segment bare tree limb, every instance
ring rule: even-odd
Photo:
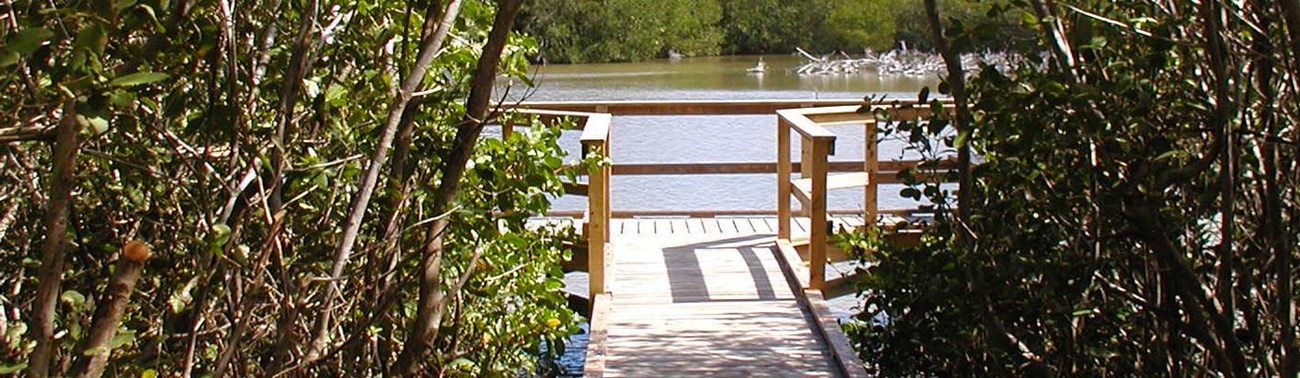
[[[336,247],[325,295],[317,319],[313,338],[309,345],[305,363],[311,363],[320,357],[328,342],[332,305],[339,291],[337,280],[342,274],[351,256],[360,228],[383,166],[387,162],[394,138],[413,93],[417,92],[433,59],[441,49],[446,33],[437,33],[439,20],[454,20],[459,12],[461,1],[451,0],[444,11],[438,6],[439,2],[431,2],[425,12],[425,20],[419,52],[416,60],[389,108],[381,135],[366,172],[353,199],[351,209],[345,224],[342,237]]]
[[[1293,245],[1290,249],[1278,254],[1275,268],[1276,272],[1278,291],[1276,309],[1282,335],[1282,363],[1280,376],[1295,376],[1300,374],[1300,346],[1297,342],[1296,315],[1296,303],[1294,289],[1293,263],[1294,255],[1300,247]],[[1300,0],[1280,0],[1276,2],[1280,6],[1285,23],[1288,40],[1287,44],[1290,50],[1290,71],[1292,83],[1296,83],[1295,73],[1300,72]],[[1293,126],[1293,140],[1300,141],[1300,127]],[[1300,161],[1300,148],[1296,148],[1292,161]],[[1292,172],[1295,182],[1300,182],[1300,169]],[[1300,224],[1300,220],[1293,223]]]
[[[475,68],[470,95],[466,102],[466,114],[458,126],[453,147],[447,158],[443,159],[442,176],[433,205],[433,212],[438,213],[450,206],[454,199],[468,162],[488,115],[489,105],[498,67],[513,24],[522,4],[522,0],[500,0],[491,33]],[[450,218],[443,218],[433,222],[428,229],[419,268],[420,287],[417,314],[411,326],[404,347],[395,364],[395,370],[398,374],[411,375],[418,373],[419,367],[416,361],[423,356],[438,330],[446,307],[440,274],[444,235]]]
[[[38,342],[30,357],[28,377],[45,378],[54,375],[50,370],[54,349],[54,321],[62,282],[66,250],[69,246],[67,238],[70,214],[72,203],[71,192],[76,185],[75,172],[79,147],[78,135],[80,127],[76,119],[75,100],[67,100],[63,108],[63,116],[56,131],[56,141],[53,147],[54,172],[44,219],[45,239],[42,245],[42,259],[38,290],[32,309],[32,318],[31,337]]]
[[[151,255],[150,247],[144,243],[134,240],[125,244],[118,260],[117,267],[98,306],[89,331],[72,370],[73,376],[96,378],[102,376],[111,353],[111,342],[116,334],[137,281],[140,277],[147,261]]]

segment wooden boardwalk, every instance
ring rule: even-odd
[[[800,299],[798,280],[786,275],[773,252],[775,217],[739,218],[615,219],[611,225],[609,290],[612,298],[606,317],[607,328],[603,366],[594,366],[589,355],[588,368],[611,377],[634,376],[840,376],[830,347],[816,327],[817,318]]]

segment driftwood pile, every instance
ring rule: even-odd
[[[865,51],[862,58],[855,58],[843,53],[819,57],[814,56],[797,47],[797,52],[809,61],[796,68],[796,74],[806,75],[851,74],[873,72],[883,75],[895,75],[922,76],[934,74],[946,74],[947,70],[942,57],[937,54],[926,53],[914,50],[902,49],[891,50],[883,53],[877,53],[869,49]],[[968,72],[978,69],[980,62],[990,64],[1005,72],[1009,69],[1012,57],[1006,53],[994,52],[985,52],[981,54],[966,53],[962,55],[962,66]]]

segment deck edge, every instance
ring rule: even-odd
[[[585,358],[583,376],[587,378],[603,378],[606,368],[606,357],[608,353],[608,341],[609,321],[612,304],[612,295],[608,292],[596,294],[592,300],[592,307],[589,325],[589,338],[584,358]]]
[[[801,278],[807,276],[803,263],[794,247],[787,241],[778,239],[772,249],[788,282],[793,286],[797,286],[794,291],[800,304],[811,314],[814,332],[825,341],[829,348],[832,359],[842,376],[850,378],[870,377],[863,363],[851,346],[847,337],[831,312],[820,290],[807,288],[806,280]]]

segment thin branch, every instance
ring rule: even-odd
[[[389,108],[381,135],[366,172],[359,186],[359,190],[353,199],[351,208],[333,258],[330,277],[340,277],[350,258],[364,218],[384,164],[389,160],[389,153],[407,107],[411,103],[412,96],[423,82],[433,60],[440,50],[447,34],[438,30],[450,28],[459,13],[461,1],[451,0],[442,14],[441,23],[437,21],[440,8],[436,2],[431,2],[425,12],[425,27],[416,61]],[[319,358],[325,349],[330,328],[332,303],[339,289],[337,282],[331,281],[326,287],[326,294],[318,314],[313,338],[309,345],[305,360],[309,363]]]
[[[63,118],[58,127],[56,141],[53,146],[54,154],[53,178],[44,220],[45,239],[41,251],[42,258],[38,290],[31,310],[34,327],[30,330],[30,337],[38,343],[30,356],[28,375],[34,378],[44,378],[58,374],[50,369],[53,361],[56,309],[64,272],[65,253],[69,246],[68,237],[69,218],[72,205],[71,193],[75,186],[75,171],[79,146],[78,134],[80,128],[76,120],[75,100],[65,102]]]
[[[502,53],[513,25],[522,5],[522,0],[500,0],[490,34],[476,65],[464,117],[458,126],[452,149],[441,167],[442,175],[433,204],[434,212],[439,212],[452,204],[468,161],[484,125],[493,88]],[[440,327],[446,304],[444,298],[440,272],[444,235],[448,223],[448,219],[441,219],[432,223],[426,233],[419,269],[419,294],[416,316],[413,320],[404,347],[395,364],[395,371],[399,374],[414,375],[420,369],[419,363]]]

